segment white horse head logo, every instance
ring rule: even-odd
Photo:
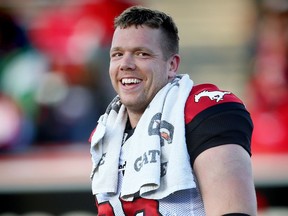
[[[231,94],[231,92],[223,91],[225,92],[219,91],[209,91],[205,90],[199,93],[200,94],[195,95],[195,102],[199,102],[200,98],[203,97],[209,97],[211,101],[212,100],[215,100],[216,102],[220,102],[218,101],[223,100],[224,96],[224,95],[229,94]]]

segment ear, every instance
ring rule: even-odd
[[[174,54],[176,55],[171,56],[168,61],[169,64],[168,68],[169,66],[169,70],[168,75],[169,79],[172,78],[174,78],[176,75],[179,67],[180,61],[180,56],[178,54]]]

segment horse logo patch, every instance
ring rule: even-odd
[[[231,92],[223,91],[225,92],[219,91],[209,91],[205,90],[199,93],[200,94],[195,95],[195,99],[194,97],[195,102],[199,102],[200,98],[203,97],[207,97],[211,100],[216,100],[214,101],[218,102],[223,99],[226,94],[231,94]]]

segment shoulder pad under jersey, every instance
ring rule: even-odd
[[[235,102],[243,104],[243,102],[236,96],[231,92],[229,91],[225,91],[221,90],[216,86],[212,84],[202,84],[198,85],[194,85],[190,93],[186,102],[185,109],[185,122],[186,124],[190,122],[197,114],[206,109],[215,105],[230,102]]]

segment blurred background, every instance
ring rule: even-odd
[[[182,62],[179,73],[188,73],[196,84],[206,82],[217,84],[221,89],[233,91],[242,99],[251,113],[255,127],[252,142],[253,164],[259,211],[259,215],[287,215],[288,201],[285,197],[288,191],[288,66],[288,0],[219,0],[215,1],[179,0],[129,0],[0,0],[0,215],[33,215],[37,216],[46,215],[95,215],[94,199],[90,190],[90,159],[88,139],[99,117],[115,94],[111,87],[108,74],[110,41],[113,33],[113,19],[127,7],[138,4],[162,10],[173,16],[179,28]]]

